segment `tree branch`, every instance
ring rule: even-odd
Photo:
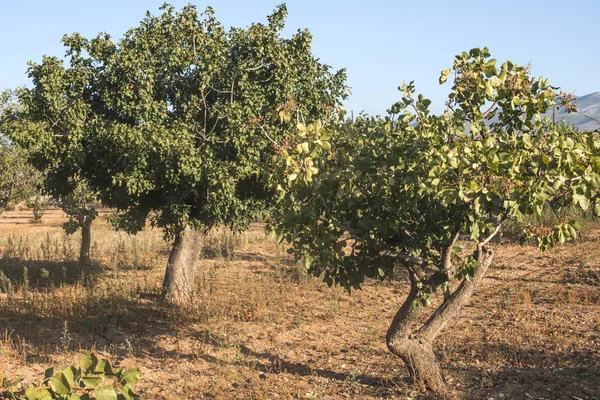
[[[482,118],[485,119],[490,115],[493,110],[494,112],[497,105],[498,105],[498,101],[495,101],[490,107],[487,111],[482,114]]]
[[[481,242],[480,241],[479,245],[484,246],[488,244],[496,235],[499,231],[502,225],[502,222],[500,222],[496,227],[492,234],[490,235],[485,239]]]

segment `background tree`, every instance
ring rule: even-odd
[[[344,71],[330,72],[330,68],[313,57],[310,50],[311,36],[308,31],[299,31],[288,39],[281,37],[287,10],[281,5],[268,18],[268,24],[253,24],[245,29],[233,28],[226,32],[210,8],[201,16],[191,4],[178,11],[166,4],[159,16],[147,15],[138,27],[133,28],[117,43],[106,34],[88,40],[76,34],[64,38],[69,64],[66,68],[60,60],[47,57],[29,68],[34,88],[20,91],[19,98],[28,127],[14,136],[38,150],[43,165],[52,165],[51,177],[64,181],[77,174],[85,179],[104,204],[119,210],[113,224],[130,232],[141,231],[149,218],[152,225],[163,228],[173,245],[167,266],[163,288],[164,297],[177,302],[186,300],[192,294],[196,264],[201,248],[203,233],[217,225],[223,225],[235,230],[243,229],[257,212],[267,207],[272,194],[260,179],[260,171],[276,144],[293,132],[300,117],[310,121],[326,117],[346,93]]]
[[[76,219],[82,228],[82,238],[80,256],[80,265],[88,264],[91,239],[91,224],[96,215],[95,209],[89,207],[89,196],[93,197],[87,190],[87,186],[80,173],[85,162],[84,144],[81,139],[91,130],[94,116],[89,100],[91,92],[88,86],[91,72],[88,65],[75,65],[68,69],[64,68],[61,61],[55,58],[44,57],[42,65],[31,63],[28,72],[33,84],[33,88],[21,88],[2,94],[2,114],[0,120],[0,129],[17,144],[26,149],[29,168],[44,172],[44,182],[36,182],[39,187],[37,192],[32,192],[29,198],[31,208],[38,209],[44,199],[41,193],[59,201],[71,220]],[[73,224],[65,224],[66,233],[75,233]]]
[[[9,202],[17,204],[27,199],[34,194],[36,186],[40,181],[41,176],[27,161],[27,157],[24,151],[12,143],[0,134],[0,215],[4,212]]]
[[[430,101],[420,95],[415,97],[413,83],[402,85],[403,99],[390,108],[387,118],[363,118],[354,123],[340,123],[299,125],[297,136],[280,147],[270,179],[280,193],[281,201],[273,218],[273,225],[281,240],[285,239],[293,245],[293,251],[314,274],[321,275],[329,285],[338,284],[348,289],[357,288],[368,278],[391,279],[397,267],[405,270],[410,282],[410,291],[395,316],[387,333],[387,345],[390,351],[402,358],[411,374],[418,382],[442,393],[446,389],[433,349],[434,342],[448,323],[455,320],[492,263],[494,255],[491,243],[507,219],[521,221],[530,214],[540,220],[544,206],[555,210],[574,206],[600,213],[598,190],[600,186],[600,136],[596,133],[581,133],[557,127],[542,116],[558,99],[570,107],[569,98],[554,91],[546,80],[530,78],[528,68],[507,62],[498,67],[486,49],[474,49],[457,57],[451,70],[442,71],[440,83],[453,76],[454,83],[443,115],[432,115],[428,109]],[[525,226],[527,233],[536,238],[542,250],[577,236],[578,223],[567,218],[552,228],[540,225]],[[435,292],[443,292],[443,297],[431,306]],[[470,242],[463,249],[458,240]]]
[[[41,192],[41,188],[37,187],[35,192],[26,200],[26,206],[32,211],[33,215],[32,223],[40,223],[44,213],[48,208],[49,203],[48,201],[48,197]]]

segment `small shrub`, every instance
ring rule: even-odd
[[[38,384],[18,392],[12,391],[23,379],[9,380],[0,376],[1,390],[0,397],[15,400],[40,400],[44,399],[71,400],[75,399],[84,400],[129,400],[140,399],[140,396],[132,390],[142,376],[138,368],[128,370],[114,369],[106,359],[98,359],[93,353],[82,357],[79,363],[79,367],[70,366],[55,374],[53,368],[47,369],[43,380]]]

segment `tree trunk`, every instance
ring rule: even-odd
[[[479,245],[476,256],[480,264],[471,280],[464,279],[454,293],[446,297],[444,301],[421,328],[415,329],[414,325],[418,316],[425,308],[421,305],[414,304],[419,291],[415,275],[411,271],[411,290],[406,300],[395,316],[386,336],[387,347],[394,354],[398,355],[404,362],[411,376],[423,388],[428,388],[441,394],[446,393],[446,386],[442,376],[440,366],[433,351],[433,345],[434,341],[448,323],[456,318],[463,306],[467,304],[475,289],[482,279],[493,260],[493,252],[485,246]]]
[[[199,259],[202,247],[204,236],[202,232],[187,227],[176,233],[174,243],[169,258],[164,279],[162,293],[163,298],[171,302],[179,304],[189,301],[193,293],[196,271],[196,265]]]
[[[80,251],[79,264],[80,267],[88,267],[91,263],[90,251],[91,249],[91,225],[93,221],[93,218],[87,217],[82,212],[78,216],[78,222],[81,229],[82,234]]]
[[[91,226],[87,225],[81,227],[82,233],[80,252],[79,263],[80,267],[90,266],[91,260],[90,256],[91,242]]]

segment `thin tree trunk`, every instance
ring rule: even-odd
[[[175,238],[168,262],[164,279],[162,293],[163,298],[171,302],[180,304],[189,301],[193,293],[196,271],[196,265],[199,259],[202,248],[204,233],[187,227],[176,233]]]
[[[427,387],[434,391],[442,394],[446,392],[446,386],[441,371],[439,363],[433,351],[433,342],[446,325],[457,317],[461,309],[468,301],[493,261],[493,252],[485,246],[479,244],[476,257],[480,264],[471,280],[463,280],[454,293],[446,297],[443,303],[430,317],[420,329],[415,329],[414,324],[419,314],[424,310],[423,306],[414,304],[418,294],[417,279],[411,271],[411,290],[407,298],[395,316],[386,336],[387,347],[394,354],[398,355],[404,362],[410,374],[417,383],[423,388]]]
[[[89,266],[91,262],[90,254],[91,244],[91,226],[84,226],[80,229],[82,229],[82,238],[80,252],[79,265],[83,267],[84,266]]]
[[[91,263],[90,251],[91,249],[91,225],[93,220],[92,218],[88,218],[81,212],[78,217],[79,226],[80,226],[82,234],[80,251],[79,264],[80,267],[88,267]]]

